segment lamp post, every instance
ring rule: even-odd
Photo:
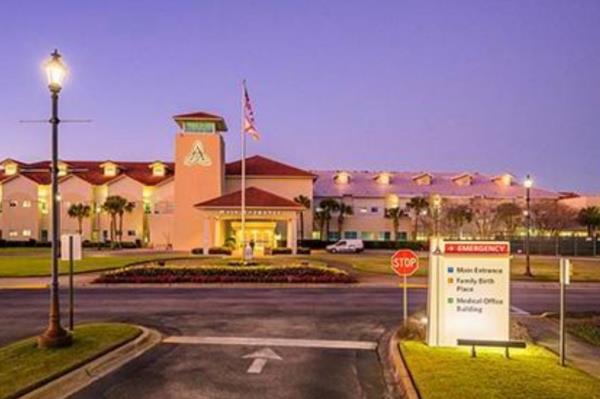
[[[525,276],[533,276],[531,271],[530,258],[530,241],[531,219],[531,213],[530,204],[531,200],[530,193],[533,181],[528,173],[525,179],[523,184],[525,188],[526,198],[526,208],[525,212],[526,224],[526,239],[525,243],[526,261],[526,267]]]
[[[38,345],[41,347],[58,347],[69,346],[72,342],[72,336],[61,326],[60,319],[59,294],[58,269],[59,221],[58,167],[58,125],[60,121],[58,117],[58,96],[67,73],[66,65],[62,61],[60,55],[56,49],[51,55],[50,59],[46,62],[45,67],[48,80],[48,85],[51,95],[51,106],[52,114],[49,121],[52,127],[52,137],[51,141],[52,153],[51,176],[52,232],[51,240],[51,277],[49,323],[47,329],[42,335],[38,337]]]
[[[430,198],[431,213],[434,218],[434,237],[436,241],[436,246],[435,253],[438,254],[442,252],[439,245],[440,237],[440,233],[439,222],[442,203],[442,197],[438,194],[433,194]]]

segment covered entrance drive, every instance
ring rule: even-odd
[[[253,243],[255,247],[255,253],[259,255],[269,252],[272,248],[287,247],[295,254],[297,250],[297,219],[303,208],[293,201],[254,187],[249,187],[246,191],[246,216],[245,237],[242,236],[241,215],[241,191],[234,192],[199,204],[195,206],[204,215],[204,232],[203,247],[206,254],[208,249],[215,246],[227,246],[239,251],[245,243]]]

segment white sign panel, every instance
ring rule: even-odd
[[[508,242],[453,242],[440,240],[438,253],[438,244],[432,241],[432,253],[430,257],[430,267],[428,305],[429,320],[428,331],[428,344],[436,346],[456,346],[458,339],[500,340],[508,340],[510,333],[510,247]]]
[[[82,260],[82,245],[81,236],[78,234],[63,234],[61,237],[61,260],[66,261],[70,261],[70,241],[69,237],[72,237],[73,243],[73,261]]]

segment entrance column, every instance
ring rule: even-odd
[[[207,216],[203,218],[203,253],[204,255],[208,255],[210,246],[210,218]]]
[[[295,214],[293,218],[288,219],[287,228],[287,243],[288,247],[292,249],[292,252],[295,256],[297,253],[297,221],[296,216]]]

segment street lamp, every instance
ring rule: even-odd
[[[442,197],[438,194],[433,194],[430,198],[430,204],[432,216],[434,217],[434,237],[436,241],[436,248],[434,252],[436,254],[440,254],[441,250],[439,245],[440,239],[439,222],[442,203]]]
[[[62,87],[65,78],[67,74],[67,69],[61,58],[61,56],[56,49],[51,55],[50,59],[45,64],[45,68],[48,81],[48,85],[51,95],[51,108],[52,114],[49,121],[52,127],[52,133],[51,196],[52,211],[51,272],[50,303],[49,320],[48,327],[44,333],[38,337],[38,345],[41,347],[58,347],[69,346],[72,342],[72,336],[60,325],[59,287],[58,276],[59,216],[58,172],[58,125],[60,121],[58,117],[58,95]]]
[[[526,240],[525,244],[526,260],[526,268],[525,275],[532,276],[530,261],[530,241],[531,219],[531,212],[530,205],[531,199],[530,192],[533,185],[533,181],[528,173],[525,179],[523,184],[525,188],[526,196],[526,208],[525,212],[526,224]]]

